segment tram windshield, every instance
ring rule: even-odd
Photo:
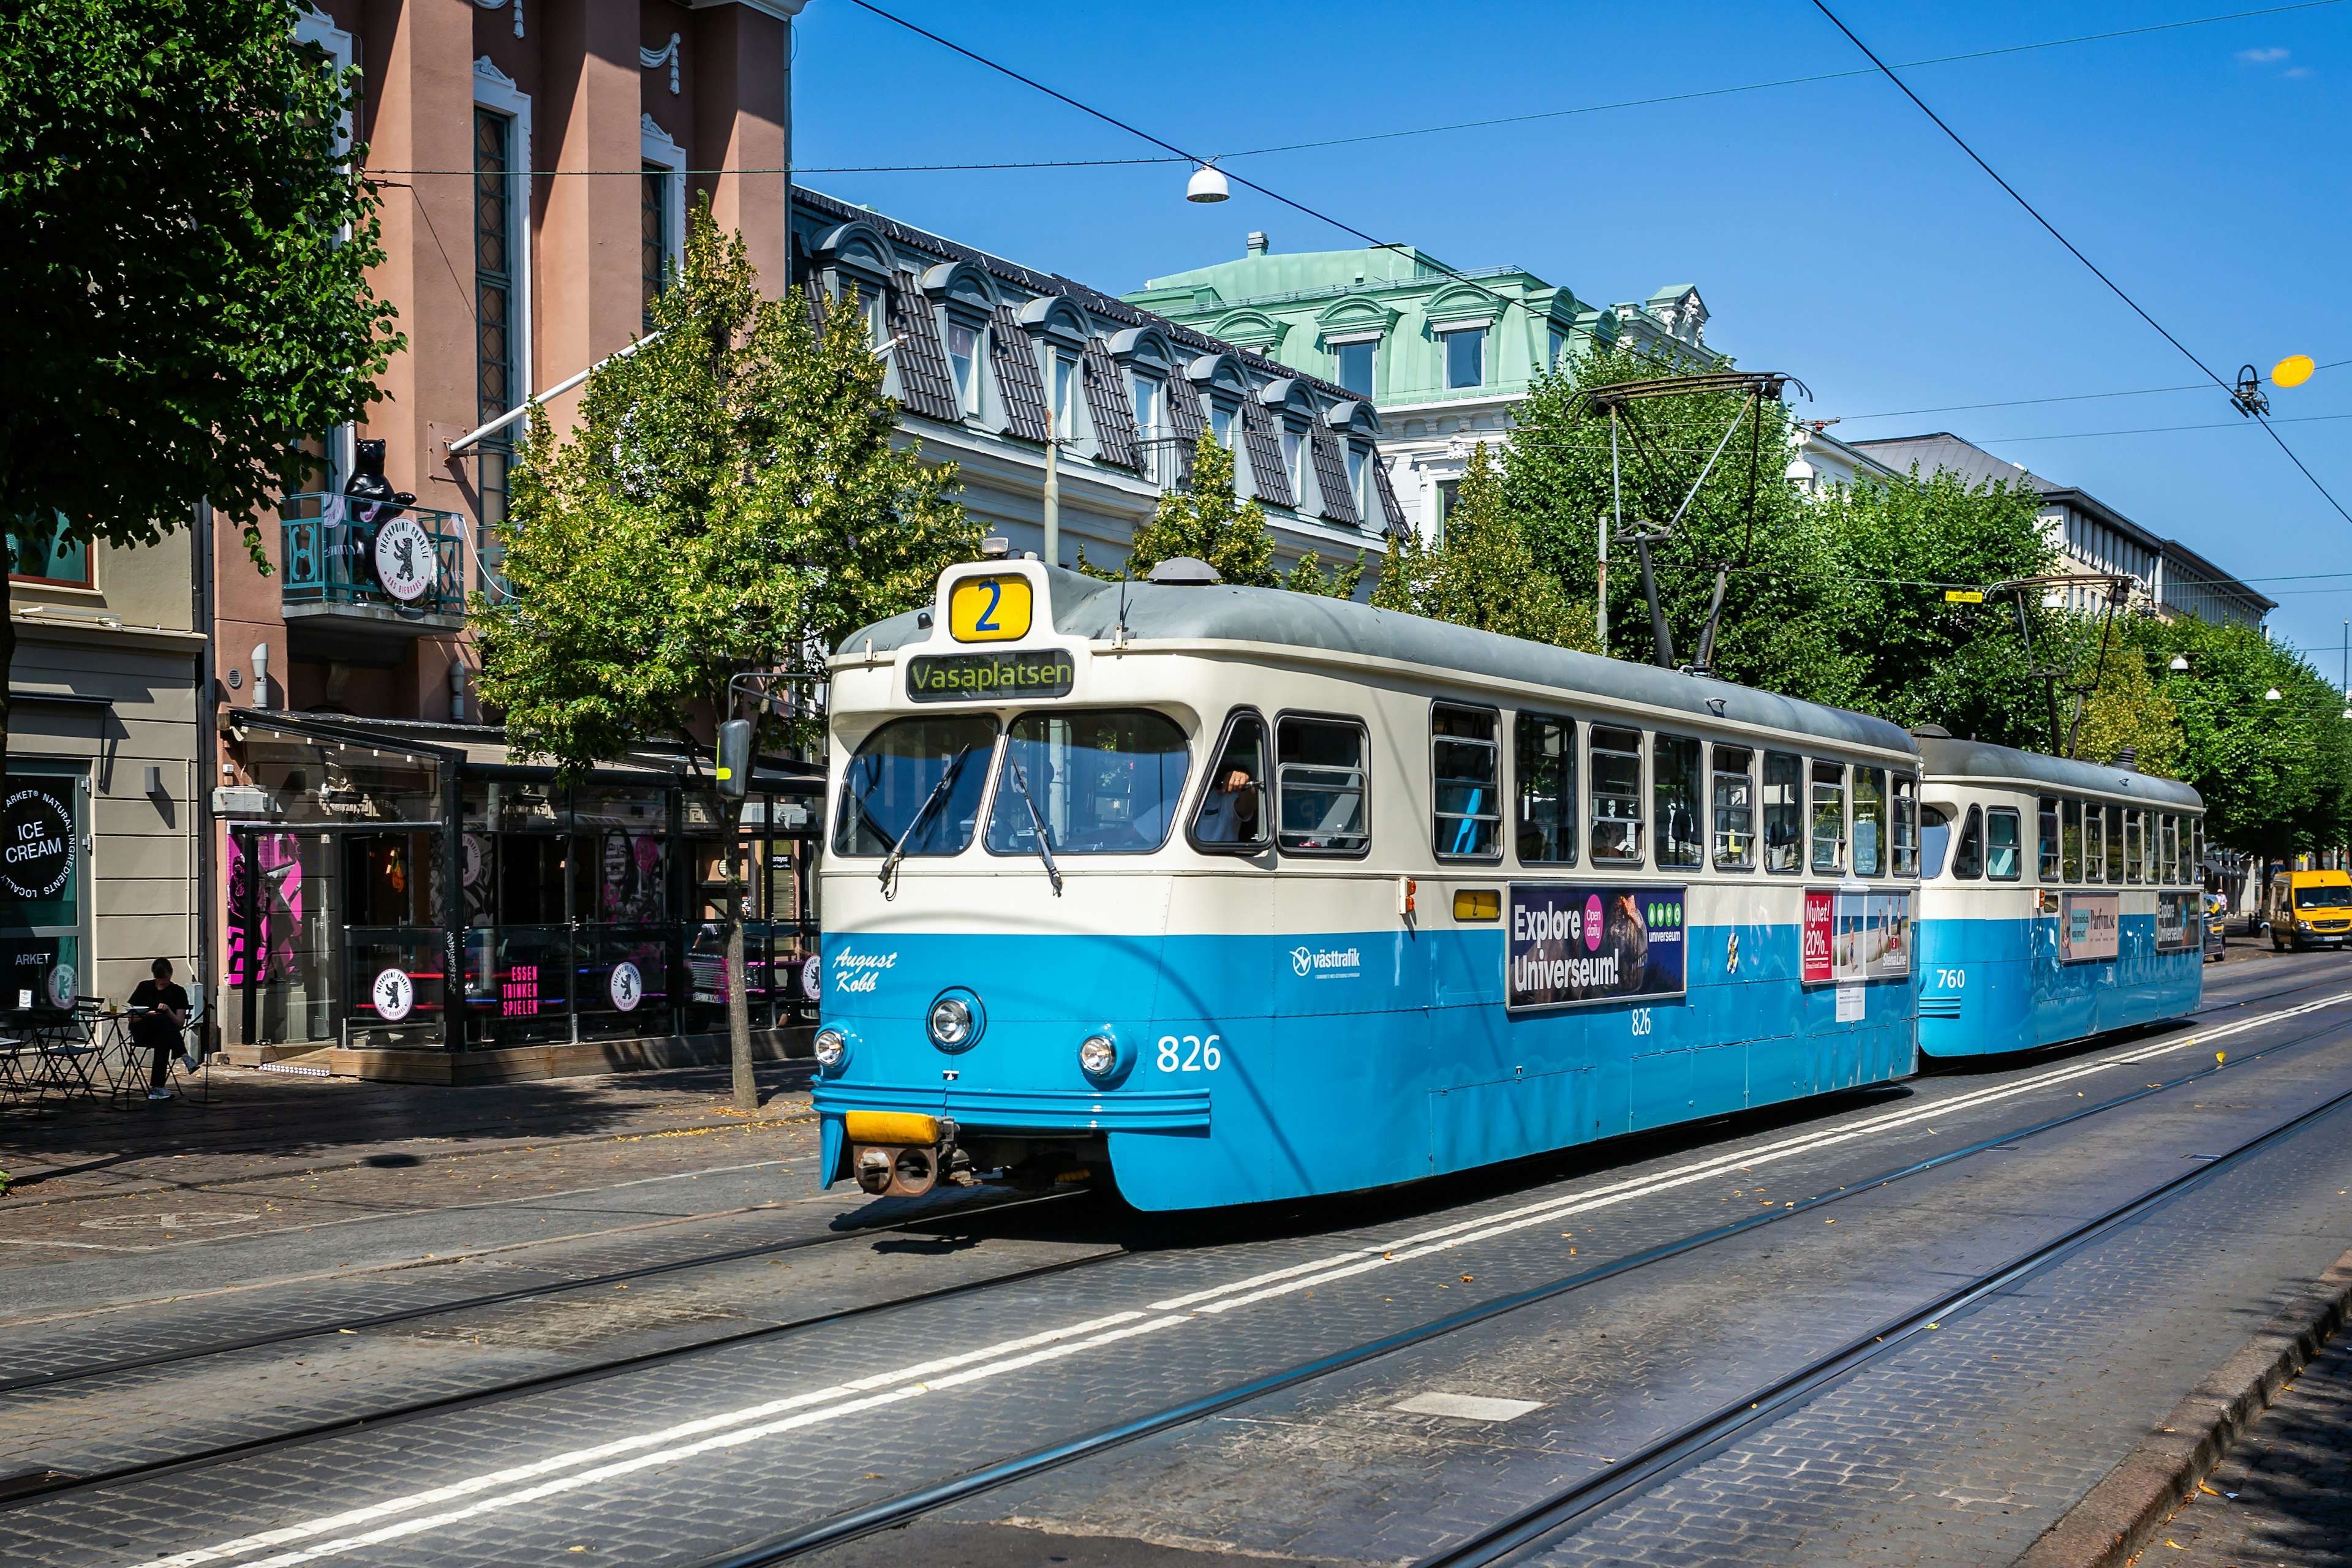
[[[951,856],[971,846],[997,728],[995,719],[982,713],[906,718],[886,725],[862,743],[846,768],[835,833],[834,852],[845,856],[888,855],[902,846],[906,856]]]
[[[2352,887],[2339,886],[2304,886],[2294,889],[2294,906],[2299,910],[2352,908]]]
[[[1032,712],[1015,720],[1009,728],[988,826],[986,847],[994,855],[1034,855],[1040,825],[1054,854],[1149,854],[1165,843],[1189,772],[1189,750],[1184,733],[1174,721],[1155,711],[1124,710]]]
[[[1948,808],[1924,804],[1920,806],[1922,849],[1922,876],[1931,879],[1941,875],[1951,835],[1952,814]]]

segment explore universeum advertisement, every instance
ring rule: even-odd
[[[1507,955],[1507,1007],[1530,1009],[1635,997],[1679,995],[1685,988],[1685,888],[1516,882],[1510,886]]]

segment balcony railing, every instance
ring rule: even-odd
[[[463,616],[469,577],[464,534],[469,523],[463,514],[326,493],[306,493],[287,497],[280,506],[284,603],[361,606],[413,616]]]
[[[1194,441],[1180,437],[1164,437],[1138,440],[1137,445],[1139,471],[1145,479],[1156,483],[1163,494],[1189,489],[1196,447]]]

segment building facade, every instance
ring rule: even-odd
[[[1214,337],[1051,273],[1003,259],[814,191],[795,189],[793,214],[795,246],[807,284],[825,295],[877,301],[872,333],[889,359],[885,389],[902,405],[902,427],[929,458],[959,464],[965,510],[1021,549],[1043,553],[1047,440],[1055,442],[1058,564],[1117,565],[1163,492],[1188,485],[1195,443],[1205,429],[1234,452],[1236,493],[1265,510],[1279,561],[1312,552],[1326,564],[1379,556],[1387,530],[1407,525],[1381,455],[1383,425],[1370,400],[1325,377],[1302,374],[1253,345]]]
[[[2276,604],[2181,543],[2148,530],[2084,491],[2043,479],[1948,432],[1923,436],[1853,442],[1851,447],[1895,473],[1951,471],[1973,484],[1993,481],[2032,490],[2041,497],[2040,517],[2045,531],[2074,571],[2132,576],[2159,618],[2188,615],[2218,624],[2259,627]],[[2095,586],[2070,586],[2054,592],[2051,602],[2083,613],[2100,607],[2105,597]]]
[[[678,1037],[709,1034],[722,1005],[712,949],[713,879],[730,852],[683,780],[689,758],[651,754],[572,787],[512,760],[476,700],[467,595],[500,591],[490,530],[503,518],[516,428],[462,438],[643,335],[650,301],[681,252],[688,204],[707,195],[720,228],[740,232],[768,293],[789,288],[790,23],[803,0],[316,0],[295,32],[362,81],[347,131],[383,190],[383,262],[371,279],[406,337],[364,422],[320,435],[324,471],[261,521],[272,573],[257,572],[230,519],[200,531],[197,621],[215,649],[186,755],[201,760],[206,978],[226,985],[224,1041],[247,1061],[329,1050],[334,1070],[448,1080],[457,1052],[506,1058],[518,1073],[677,1059]],[[811,916],[798,874],[812,783],[770,771],[753,809],[755,1021],[785,1022]],[[576,408],[576,393],[546,402],[559,430]]]
[[[1242,258],[1151,279],[1123,298],[1129,303],[1336,384],[1380,409],[1393,485],[1409,523],[1427,535],[1439,531],[1475,444],[1502,445],[1535,378],[1570,355],[1629,344],[1669,365],[1697,367],[1718,361],[1705,342],[1707,310],[1695,286],[1675,284],[1639,302],[1597,307],[1515,265],[1456,271],[1412,247],[1280,255],[1263,233],[1252,232]]]
[[[15,638],[5,779],[0,779],[0,1012],[73,1005],[79,996],[121,1004],[161,957],[184,980],[202,985],[201,941],[198,679],[207,638],[195,624],[190,590],[194,536],[184,526],[151,548],[122,549],[10,533],[10,614]]]

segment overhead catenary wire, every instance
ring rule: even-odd
[[[1476,120],[1239,150],[1214,154],[1219,161],[1472,131],[1748,93],[1874,75],[1871,68],[1857,68]],[[2344,0],[2299,0],[2295,3],[1899,62],[1895,68],[1918,68],[2177,30],[2338,5]],[[672,171],[699,176],[736,174],[835,174],[967,172],[1153,165],[1196,161],[1174,154],[1159,157],[1035,160],[946,163],[812,166],[790,170],[750,167]],[[641,174],[642,165],[613,170],[533,170],[533,175]],[[381,171],[387,174],[471,174],[473,171]]]
[[[1941,118],[1822,0],[1812,0],[1816,7],[1892,83],[1958,147],[2119,300],[2191,363],[2221,390],[2235,398],[2235,388],[2219,375],[2083,252]],[[2335,510],[2351,523],[2352,516],[2285,442],[2264,415],[2252,416],[2274,442]]]

